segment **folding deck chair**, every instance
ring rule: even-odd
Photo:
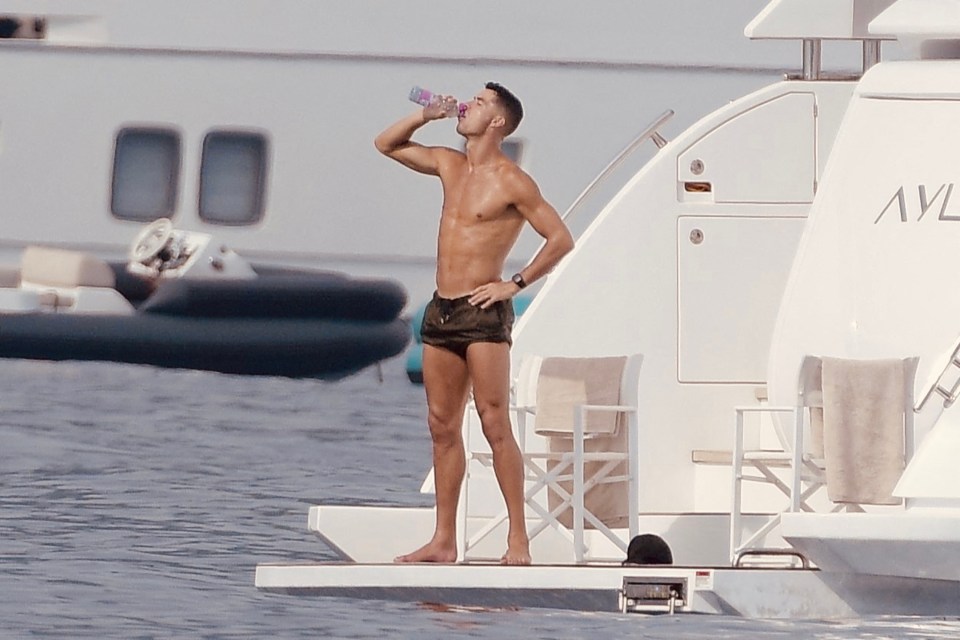
[[[918,359],[880,360],[827,359],[807,355],[802,362],[798,376],[797,401],[794,406],[762,407],[737,407],[734,436],[732,500],[729,549],[731,563],[736,567],[744,555],[765,552],[756,545],[780,524],[780,513],[772,515],[767,522],[745,540],[743,538],[742,481],[757,481],[772,484],[788,497],[786,512],[814,511],[809,499],[820,490],[826,487],[831,503],[831,511],[863,511],[862,505],[892,504],[896,501],[887,496],[887,487],[866,489],[862,486],[844,487],[845,465],[856,464],[861,453],[843,441],[850,429],[870,428],[860,423],[868,419],[836,409],[845,401],[854,402],[863,401],[848,396],[859,394],[869,400],[871,389],[865,382],[856,390],[857,376],[870,375],[895,386],[886,417],[890,432],[894,421],[899,421],[897,433],[890,435],[887,450],[880,454],[892,461],[899,460],[902,468],[912,455],[914,446],[914,420],[913,391]],[[773,421],[782,450],[746,450],[744,444],[744,414],[764,412],[789,416],[786,420]],[[828,411],[824,412],[824,360],[837,382],[830,385],[828,394],[834,396]],[[842,446],[854,450],[856,455],[845,455],[850,451],[840,452]],[[749,467],[759,475],[747,475],[744,470]],[[900,377],[882,377],[891,372]],[[825,439],[832,443],[824,451]]]

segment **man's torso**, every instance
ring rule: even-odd
[[[510,185],[511,172],[520,170],[507,160],[496,164],[471,170],[464,159],[456,163],[442,175],[444,198],[438,241],[438,257],[437,280],[438,290],[443,297],[454,298],[467,294],[476,287],[500,279],[505,261],[523,226],[524,219],[514,205]]]

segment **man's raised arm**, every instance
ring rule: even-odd
[[[410,140],[415,131],[430,121],[444,118],[446,114],[442,101],[427,106],[394,123],[378,135],[375,140],[375,146],[383,154],[418,172],[431,175],[439,175],[438,156],[439,149],[435,147],[426,147]]]

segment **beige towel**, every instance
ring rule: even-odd
[[[587,491],[584,497],[584,507],[606,525],[613,528],[625,526],[627,522],[629,485],[625,480],[597,485]],[[584,449],[585,453],[601,451],[626,453],[627,449],[627,430],[623,429],[614,436],[595,437],[585,441]],[[568,452],[573,450],[573,438],[551,437],[549,443],[549,452]],[[584,464],[584,477],[585,483],[608,463],[595,461]],[[628,463],[620,462],[608,473],[607,477],[625,476],[628,472]],[[559,514],[558,521],[565,527],[572,528],[572,509],[569,508]],[[561,502],[560,496],[551,490],[548,495],[549,510],[553,511]],[[565,492],[573,494],[573,481],[558,482]],[[570,466],[563,471],[563,475],[572,475],[574,467]],[[556,463],[550,462],[547,466],[547,470],[552,470]],[[586,521],[585,528],[595,528]]]
[[[900,504],[891,494],[904,469],[904,413],[905,399],[904,364],[902,360],[848,360],[823,357],[823,391],[824,451],[828,496],[833,502],[867,504]]]
[[[576,407],[583,404],[602,405],[616,405],[620,403],[620,385],[627,356],[580,358],[548,357],[542,361],[537,384],[535,431],[542,435],[572,436]],[[610,412],[588,412],[583,432],[588,435],[612,435],[618,432],[620,423],[618,414]]]
[[[620,392],[622,376],[627,357],[622,356],[587,358],[545,358],[541,366],[537,386],[537,402],[535,432],[549,436],[549,452],[569,452],[573,450],[573,426],[576,407],[583,404],[604,405],[617,405],[621,403]],[[620,429],[624,414],[609,412],[587,412],[584,428],[586,438],[584,452],[609,451],[625,453],[627,444],[627,429]],[[628,486],[625,481],[597,485],[584,495],[584,507],[608,526],[623,526],[627,519]],[[607,462],[589,462],[584,465],[584,477],[586,482],[604,466]],[[572,527],[572,510],[568,508],[558,516],[558,521],[566,527]],[[559,495],[552,491],[548,495],[548,508],[553,511],[561,502]],[[620,463],[607,475],[620,476],[627,474],[627,463]],[[566,493],[573,493],[572,480],[559,483]],[[562,474],[572,474],[573,467],[567,467]],[[556,463],[550,462],[547,466],[551,471]]]

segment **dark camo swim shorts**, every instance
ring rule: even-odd
[[[500,301],[485,309],[472,305],[468,302],[469,296],[452,299],[441,298],[436,292],[425,310],[421,330],[422,343],[445,349],[465,359],[467,348],[470,344],[481,342],[503,343],[512,344],[511,334],[514,320],[514,311],[510,300]]]

